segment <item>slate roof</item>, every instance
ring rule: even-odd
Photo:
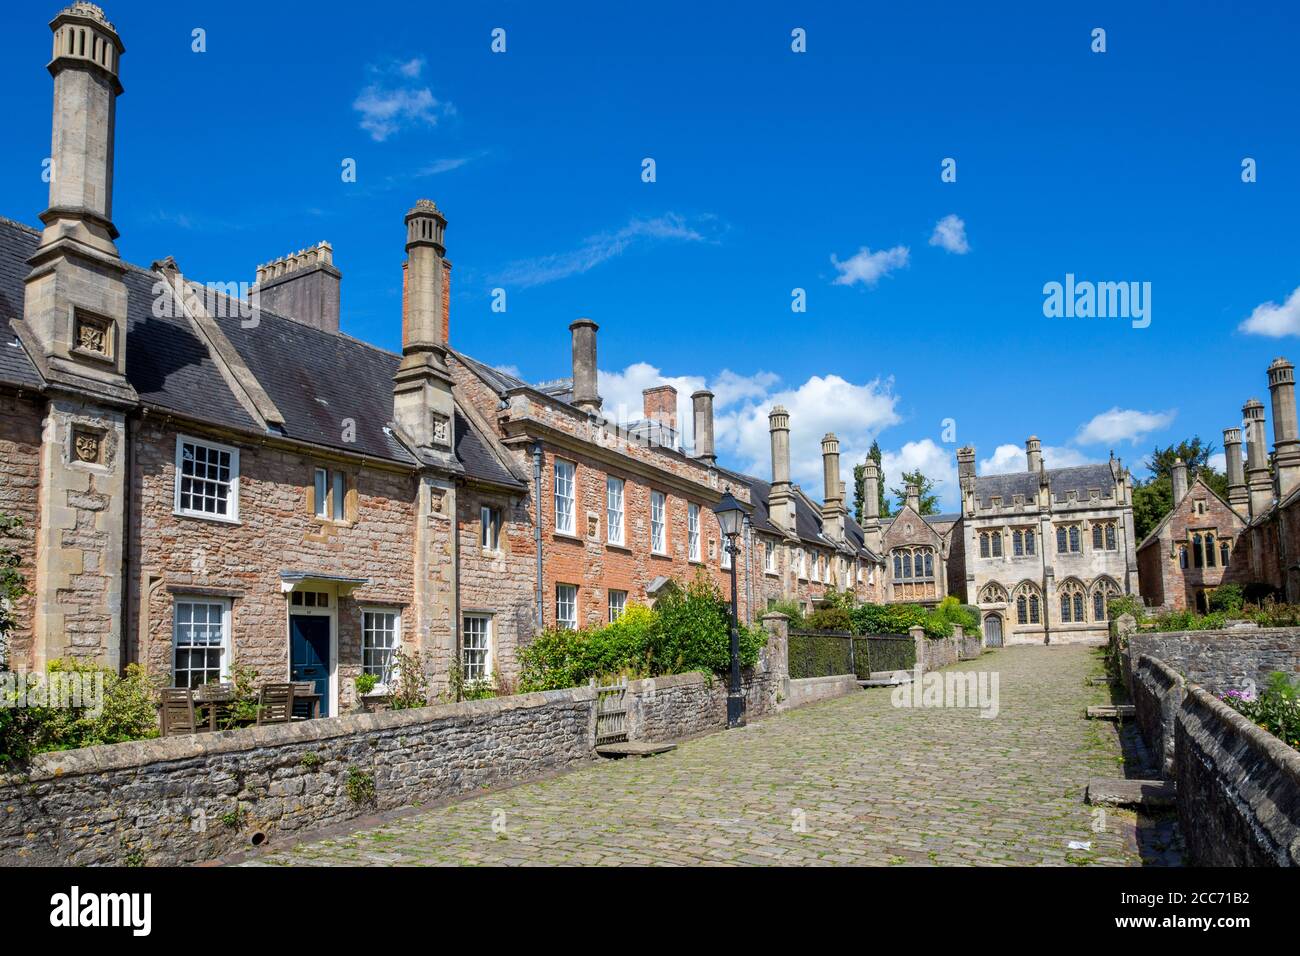
[[[950,525],[954,524],[962,518],[962,513],[942,513],[936,514],[921,515],[922,520],[931,525],[940,524],[946,524]],[[896,514],[880,518],[882,527],[887,529],[895,520],[899,516]]]
[[[1086,500],[1089,490],[1099,489],[1103,497],[1114,497],[1116,482],[1109,463],[1094,464],[1046,470],[1054,501],[1065,502],[1068,492],[1075,491],[1081,500]],[[1005,504],[1011,504],[1014,495],[1023,495],[1026,500],[1032,500],[1037,493],[1039,485],[1039,473],[1026,471],[1000,475],[980,476],[975,479],[975,493],[980,507],[990,507],[990,498],[1000,496]]]
[[[265,310],[258,310],[256,326],[228,308],[229,317],[214,319],[284,417],[285,425],[274,433],[322,447],[413,465],[415,460],[385,427],[392,418],[392,378],[401,357],[349,336],[322,331]],[[126,375],[144,404],[201,422],[256,434],[266,434],[231,391],[205,344],[184,314],[158,317],[152,307],[157,274],[131,265],[125,276],[128,295]],[[0,349],[0,383],[39,389],[42,380],[24,349],[16,345],[7,320],[23,315],[24,279],[30,270],[27,261],[39,243],[39,231],[0,217]],[[501,484],[520,485],[466,416],[457,409],[454,427],[455,451],[468,476]],[[343,419],[355,421],[355,442],[344,442]]]

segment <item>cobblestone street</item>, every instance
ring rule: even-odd
[[[349,834],[269,851],[245,862],[254,865],[663,864],[1080,865],[1140,865],[1144,856],[1163,862],[1174,861],[1172,823],[1144,826],[1141,853],[1134,814],[1107,810],[1101,831],[1083,797],[1089,776],[1123,776],[1119,736],[1110,722],[1084,720],[1085,706],[1109,700],[1108,688],[1085,686],[1085,676],[1102,671],[1096,648],[1067,647],[1008,647],[957,668],[999,673],[1000,714],[984,720],[975,709],[902,709],[891,706],[889,689],[872,689],[763,720],[745,729],[690,740],[665,756],[602,762],[551,778],[418,813]],[[1091,845],[1070,850],[1071,840]]]

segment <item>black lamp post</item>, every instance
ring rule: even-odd
[[[730,569],[731,589],[730,666],[730,682],[727,707],[728,727],[742,726],[744,722],[745,700],[741,687],[737,599],[737,581],[736,572],[739,550],[737,543],[746,513],[744,506],[727,489],[721,500],[713,509],[725,541],[723,546],[731,556]]]

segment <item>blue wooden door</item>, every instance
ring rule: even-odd
[[[290,615],[290,647],[291,661],[290,680],[295,681],[312,681],[320,698],[320,713],[322,717],[328,716],[330,663],[330,618],[322,616]]]

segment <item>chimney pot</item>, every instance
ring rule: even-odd
[[[1176,458],[1172,468],[1172,478],[1173,502],[1175,506],[1185,497],[1188,491],[1188,473],[1187,466],[1181,458]]]
[[[694,444],[695,457],[711,466],[716,463],[716,458],[714,442],[713,393],[705,388],[692,393]]]
[[[1042,470],[1042,461],[1041,444],[1037,436],[1031,436],[1026,442],[1027,462],[1029,472],[1038,472]]]

